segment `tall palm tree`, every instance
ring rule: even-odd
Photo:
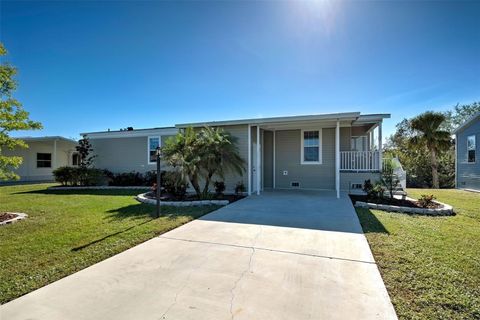
[[[451,136],[450,132],[441,129],[441,127],[446,118],[444,114],[436,112],[428,111],[410,120],[410,126],[414,134],[409,141],[412,146],[418,148],[426,147],[430,154],[430,158],[432,173],[432,180],[433,188],[439,188],[438,165],[437,157],[439,152],[446,150],[452,145]]]

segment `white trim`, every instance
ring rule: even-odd
[[[476,139],[476,135],[474,132],[473,134],[467,135],[466,138],[466,159],[465,163],[468,164],[476,164],[477,156]],[[470,150],[469,149],[469,138],[472,137],[473,137],[474,145],[473,152],[474,150],[475,161],[469,161],[469,151],[472,151]]]
[[[252,183],[252,170],[251,161],[252,147],[251,130],[251,126],[249,123],[248,128],[248,135],[247,133],[248,139],[248,169],[247,167],[248,175],[248,187],[247,189],[248,195],[251,195]]]
[[[264,189],[264,181],[265,183],[264,171],[265,167],[264,166],[265,160],[265,156],[264,152],[265,148],[264,149],[265,137],[265,131],[264,131],[262,132],[261,133],[261,138],[262,142],[261,147],[261,171],[262,175],[261,180],[261,191],[265,190]]]
[[[335,132],[335,181],[337,198],[340,198],[340,124],[338,120]]]
[[[382,123],[380,122],[378,126],[378,142],[379,160],[379,169],[381,173],[383,170],[383,159],[382,134]]]
[[[163,136],[148,136],[147,139],[147,164],[151,165],[155,165],[157,163],[155,162],[151,162],[150,159],[150,139],[154,138],[158,138],[159,142],[158,145],[161,146],[162,146],[162,141],[161,137]]]
[[[272,167],[273,173],[273,187],[275,190],[276,186],[276,132],[277,131],[273,130],[273,163]]]
[[[318,128],[313,130],[307,129],[302,129],[301,132],[301,147],[300,164],[303,165],[321,165],[322,163],[322,146],[323,142],[322,135],[322,128]],[[305,131],[309,132],[310,131],[317,131],[319,134],[319,143],[318,147],[319,149],[319,153],[318,157],[319,161],[304,161],[304,133]]]
[[[52,157],[53,157],[51,165],[52,169],[56,169],[57,167],[57,140],[56,138],[53,142],[53,153]]]
[[[173,127],[171,128],[145,129],[140,129],[128,131],[127,130],[123,131],[99,132],[86,133],[82,133],[79,135],[88,137],[90,139],[119,138],[145,137],[152,136],[159,136],[176,135],[179,131],[179,129]]]

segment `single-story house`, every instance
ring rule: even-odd
[[[480,161],[478,161],[477,152],[478,150],[476,142],[480,137],[480,112],[478,112],[455,130],[455,145],[456,153],[455,151],[456,163],[456,188],[467,189],[480,191]]]
[[[2,153],[7,156],[20,156],[24,159],[22,163],[14,172],[20,176],[20,181],[32,182],[43,181],[54,181],[52,171],[58,167],[70,165],[78,165],[79,158],[76,149],[77,141],[59,136],[47,136],[43,137],[19,137],[18,139],[25,141],[29,148],[16,148],[12,150],[7,149],[3,149]]]
[[[96,156],[95,167],[118,172],[132,171],[145,172],[156,168],[154,153],[157,146],[163,144],[167,138],[190,126],[197,128],[205,126],[220,127],[236,138],[238,149],[246,164],[245,173],[241,176],[232,173],[224,178],[227,190],[232,191],[238,182],[243,182],[249,194],[258,193],[265,189],[317,189],[336,190],[338,196],[341,190],[361,189],[365,179],[379,180],[382,166],[382,123],[384,119],[389,118],[390,114],[368,114],[362,115],[359,111],[349,113],[320,114],[314,115],[250,119],[178,124],[174,127],[83,133],[82,135],[89,138]]]

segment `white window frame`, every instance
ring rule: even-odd
[[[147,139],[147,163],[150,165],[155,165],[156,163],[156,161],[152,162],[150,160],[150,139],[157,138],[159,142],[159,146],[162,146],[162,141],[161,137],[163,136],[148,136]]]
[[[321,165],[322,163],[322,129],[320,128],[318,129],[302,129],[301,132],[301,158],[301,162],[299,162],[303,165]],[[319,142],[318,149],[319,153],[318,157],[319,161],[304,161],[304,132],[308,132],[311,131],[317,131],[319,134],[319,139],[318,137]]]
[[[469,164],[476,164],[477,160],[477,156],[476,151],[477,151],[476,144],[476,135],[474,134],[470,135],[468,135],[466,140],[466,163]],[[474,149],[473,149],[475,157],[475,161],[469,161],[469,150],[468,141],[470,137],[473,137],[474,143]]]

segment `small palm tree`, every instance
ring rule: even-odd
[[[432,180],[433,188],[439,188],[438,165],[437,157],[439,152],[446,150],[451,146],[451,134],[447,131],[440,129],[446,119],[445,115],[441,113],[428,111],[410,120],[410,126],[414,133],[414,134],[409,141],[412,147],[419,148],[426,147],[430,154],[430,158],[432,173]]]
[[[184,132],[179,133],[175,136],[168,139],[162,149],[162,157],[169,165],[180,170],[182,176],[188,178],[197,195],[201,195],[201,189],[199,184],[199,180],[201,169],[201,161],[202,159],[198,151],[199,145],[196,133],[193,128],[186,128]]]
[[[208,193],[211,180],[214,175],[217,175],[223,179],[226,172],[235,172],[241,175],[245,169],[244,166],[244,161],[239,154],[236,145],[236,139],[220,128],[205,127],[199,134],[199,139],[204,148],[202,155],[202,168],[204,171],[203,175],[205,180],[205,184],[202,193],[205,197]]]
[[[244,161],[240,156],[233,137],[219,128],[214,128],[206,127],[201,130],[196,131],[192,128],[186,128],[184,132],[180,132],[174,137],[168,139],[162,150],[163,157],[167,163],[175,168],[179,169],[183,176],[188,178],[198,197],[206,197],[209,191],[209,187],[212,180],[213,176],[217,175],[223,179],[226,172],[233,171],[241,174],[244,170]],[[203,189],[200,186],[200,180],[204,181]]]

